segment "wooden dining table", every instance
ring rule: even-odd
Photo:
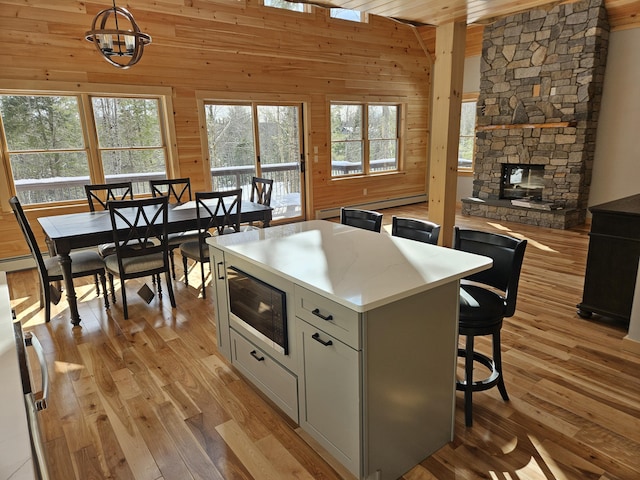
[[[70,252],[75,249],[94,247],[104,243],[113,242],[114,238],[109,212],[104,211],[71,214],[40,217],[38,221],[50,245],[57,255],[58,260],[62,268],[64,286],[70,310],[71,322],[74,326],[79,326],[81,321],[72,276]],[[195,200],[184,203],[169,206],[167,224],[167,233],[173,233],[196,230],[198,228]],[[253,222],[263,222],[264,227],[268,227],[272,218],[272,208],[258,203],[243,201],[241,205],[240,219],[242,223]],[[126,231],[122,230],[121,238],[125,237]]]

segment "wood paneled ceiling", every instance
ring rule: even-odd
[[[486,24],[505,16],[524,11],[537,8],[550,8],[558,4],[571,2],[566,2],[543,0],[323,0],[316,2],[310,1],[304,2],[327,5],[360,11],[410,22],[437,26],[454,21],[464,21],[468,24]],[[640,26],[640,0],[604,0],[608,13],[612,29],[620,29]]]

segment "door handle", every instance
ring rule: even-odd
[[[49,385],[49,380],[47,364],[45,357],[44,350],[41,344],[36,336],[30,332],[25,332],[24,337],[25,345],[33,347],[39,361],[41,373],[41,391],[34,393],[34,402],[36,410],[39,411],[43,410],[47,408]]]

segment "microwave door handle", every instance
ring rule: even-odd
[[[39,361],[41,372],[41,391],[34,394],[34,402],[36,410],[39,411],[44,410],[47,406],[49,387],[49,381],[48,370],[43,348],[37,337],[32,332],[25,332],[25,345],[33,347]]]

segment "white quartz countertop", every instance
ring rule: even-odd
[[[490,258],[392,236],[384,232],[378,233],[321,220],[303,222],[207,238],[208,243],[276,274],[358,312],[363,312],[442,285],[488,268],[493,264]]]

